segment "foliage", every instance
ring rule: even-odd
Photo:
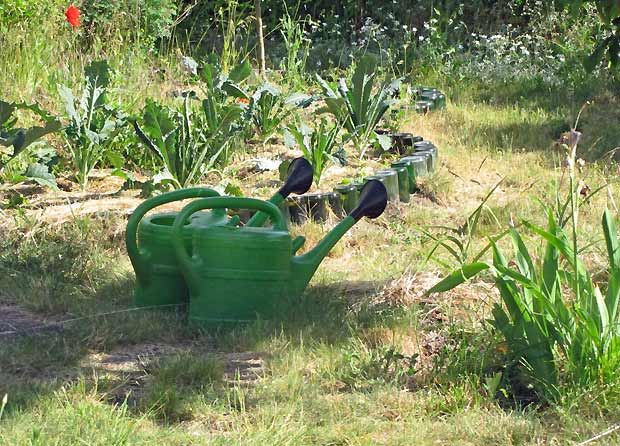
[[[583,250],[579,245],[577,232],[580,188],[575,169],[577,139],[567,149],[571,150],[567,160],[569,184],[568,200],[559,200],[559,189],[556,195],[557,208],[546,207],[548,226],[546,230],[525,220],[522,225],[546,244],[542,258],[537,262],[534,251],[528,248],[519,230],[512,226],[509,231],[514,251],[514,259],[508,262],[494,240],[490,240],[493,252],[493,263],[478,261],[464,265],[431,288],[428,293],[447,291],[485,270],[491,270],[503,304],[494,304],[492,326],[502,334],[509,352],[521,373],[521,383],[534,389],[540,398],[547,401],[554,401],[562,396],[566,383],[578,388],[602,387],[615,382],[617,369],[620,364],[620,243],[612,214],[607,209],[602,218],[603,234],[607,249],[607,284],[597,280],[598,273],[588,269],[581,257]],[[570,223],[570,233],[563,228]]]
[[[217,55],[213,54],[204,62],[200,75],[206,86],[204,90],[206,97],[203,101],[203,108],[206,117],[206,121],[210,132],[214,132],[222,124],[221,120],[231,112],[239,109],[240,103],[249,102],[248,94],[243,87],[243,83],[247,80],[251,73],[251,66],[246,59],[227,73],[223,71]],[[230,120],[230,126],[239,125],[238,121]],[[230,128],[224,129],[226,133],[230,133],[236,129]],[[237,103],[231,103],[231,99],[238,101]]]
[[[98,35],[104,37],[116,31],[131,39],[140,40],[152,45],[156,39],[170,36],[174,23],[174,19],[177,12],[177,2],[173,0],[144,0],[137,2],[133,0],[94,0],[82,2],[81,9],[85,16],[85,21],[84,25],[90,34]]]
[[[341,78],[338,83],[337,94],[321,77],[316,75],[326,97],[324,99],[328,111],[335,116],[337,120],[342,121],[352,137],[355,145],[363,158],[369,144],[376,141],[383,146],[392,142],[387,138],[382,138],[373,131],[388,109],[395,101],[392,97],[400,88],[401,80],[399,79],[382,84],[377,92],[373,91],[374,83],[377,73],[377,63],[376,58],[369,56],[364,56],[357,65],[351,80],[351,89],[347,85],[345,79]]]
[[[208,58],[204,61],[200,76],[206,85],[206,95],[217,95],[218,100],[222,100],[227,96],[248,99],[247,93],[243,90],[242,85],[249,77],[252,71],[249,61],[246,59],[242,61],[228,72],[223,67],[217,54],[211,53]]]
[[[620,66],[620,3],[616,0],[555,0],[555,4],[561,8],[569,10],[574,17],[579,17],[581,14],[581,8],[591,4],[595,5],[597,12],[604,27],[603,31],[598,33],[596,37],[596,43],[592,52],[584,61],[584,65],[588,71],[591,71],[599,65],[604,59],[610,69],[617,71]]]
[[[9,153],[0,152],[0,172],[5,167],[21,153],[25,151],[29,146],[47,134],[60,130],[61,124],[58,120],[47,112],[41,109],[37,103],[31,104],[8,102],[0,101],[0,146],[8,147],[12,147],[12,151]],[[21,128],[16,126],[17,120],[15,113],[18,110],[27,110],[31,111],[43,121],[43,126],[35,126],[28,128]]]
[[[0,32],[5,33],[12,27],[24,22],[42,17],[48,16],[56,11],[59,4],[59,0],[3,0],[0,4]]]
[[[443,225],[441,226],[434,225],[422,229],[423,237],[434,244],[426,256],[425,262],[433,260],[444,267],[450,267],[449,263],[441,259],[435,255],[438,249],[441,248],[447,252],[458,268],[462,268],[467,264],[477,262],[491,247],[491,243],[474,255],[472,252],[473,244],[482,214],[486,211],[496,220],[495,216],[487,204],[492,195],[502,183],[500,180],[487,194],[483,199],[478,207],[470,214],[466,218],[464,223],[458,226],[451,227]],[[504,237],[508,231],[505,231],[500,234],[490,238],[495,242]]]
[[[311,164],[313,168],[315,185],[319,186],[321,177],[329,162],[336,163],[342,165],[346,165],[346,153],[343,146],[345,141],[338,141],[338,135],[342,126],[337,123],[330,126],[323,117],[318,125],[313,129],[309,127],[302,121],[298,122],[295,126],[289,125],[285,132],[285,143],[289,146],[299,146],[304,156]]]
[[[249,104],[246,110],[246,117],[252,121],[256,134],[265,142],[275,134],[284,120],[290,115],[292,109],[296,107],[304,108],[308,106],[313,102],[314,98],[300,93],[294,93],[285,97],[280,89],[275,86],[268,83],[264,83],[258,87],[250,99]]]
[[[49,168],[46,164],[38,163],[32,163],[28,165],[25,172],[21,175],[14,175],[11,180],[15,182],[26,181],[33,181],[39,184],[53,189],[57,189],[56,177],[49,171]]]
[[[286,58],[280,63],[280,67],[288,84],[295,88],[300,87],[304,82],[304,78],[306,74],[306,66],[312,40],[307,37],[304,27],[308,24],[313,22],[307,16],[304,20],[290,15],[288,8],[286,8],[286,13],[280,20],[280,32],[286,52]]]
[[[553,401],[560,396],[563,382],[585,387],[597,384],[604,385],[614,381],[620,361],[620,312],[618,307],[620,288],[619,240],[611,214],[607,210],[603,217],[603,232],[608,249],[608,266],[609,282],[603,292],[572,247],[572,242],[549,211],[549,229],[545,230],[527,222],[523,224],[547,243],[542,262],[536,263],[518,231],[514,227],[510,231],[515,253],[515,260],[509,263],[493,242],[493,264],[481,263],[466,265],[457,279],[457,271],[428,292],[447,291],[480,271],[491,268],[504,306],[495,304],[491,323],[503,336],[509,351],[523,372],[526,383],[534,387],[541,398]]]
[[[82,189],[86,188],[91,171],[103,157],[106,145],[126,122],[124,116],[108,104],[106,94],[110,79],[110,68],[106,61],[99,62],[95,61],[84,69],[85,83],[81,97],[77,99],[71,89],[62,85],[58,86],[59,92],[64,104],[65,110],[69,123],[64,129],[66,140],[72,155],[72,161],[76,170],[76,178]]]
[[[157,177],[157,181],[171,185],[175,188],[183,188],[198,182],[203,175],[224,162],[226,150],[230,141],[230,131],[232,123],[240,117],[242,111],[238,108],[227,108],[222,116],[217,116],[218,125],[211,125],[206,118],[206,113],[197,114],[190,102],[197,97],[194,92],[186,92],[184,96],[183,107],[178,111],[148,99],[140,120],[132,119],[136,133],[141,141],[163,164],[163,170]]]

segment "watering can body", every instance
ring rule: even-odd
[[[207,327],[253,320],[258,316],[269,319],[276,315],[283,302],[297,298],[302,294],[322,260],[342,236],[363,216],[375,217],[383,213],[387,200],[387,191],[380,181],[372,181],[364,188],[367,192],[372,188],[373,200],[369,200],[368,193],[360,198],[360,205],[332,229],[318,245],[303,255],[294,255],[304,242],[303,237],[292,239],[287,230],[280,210],[272,203],[248,198],[219,197],[197,200],[187,205],[176,218],[173,227],[173,243],[179,266],[185,277],[190,292],[189,319],[193,326]],[[187,242],[183,233],[183,222],[202,209],[216,209],[228,207],[252,209],[266,214],[273,224],[272,228],[219,226],[194,231],[191,249],[187,249]]]
[[[192,249],[196,254],[187,268],[182,267],[189,285],[190,291],[189,320],[196,325],[205,326],[215,323],[253,320],[258,313],[265,318],[271,318],[281,302],[289,296],[289,287],[291,276],[291,264],[292,242],[290,235],[286,231],[263,228],[245,228],[220,227],[210,229],[195,237]]]
[[[136,284],[134,294],[135,306],[171,308],[188,302],[188,292],[184,277],[178,267],[171,240],[172,225],[177,215],[174,211],[146,216],[147,212],[158,206],[175,201],[193,198],[220,196],[216,191],[206,188],[192,188],[166,193],[147,200],[137,207],[128,221],[126,233],[126,244],[128,253],[136,274]],[[187,247],[191,247],[192,232],[195,227],[203,227],[227,224],[228,218],[224,210],[214,213],[202,212],[194,215],[183,225],[182,236]]]
[[[171,236],[173,222],[179,213],[175,212],[161,213],[147,216],[146,213],[158,206],[175,201],[194,198],[218,197],[218,192],[207,188],[191,188],[166,193],[148,200],[138,206],[130,218],[127,226],[126,237],[127,250],[136,274],[136,286],[134,294],[134,302],[137,307],[173,307],[187,303],[189,294],[185,279],[178,266],[177,259],[173,251]],[[181,232],[186,248],[191,251],[193,235],[197,231],[203,233],[204,229],[225,226],[235,226],[240,222],[238,217],[228,218],[226,209],[220,208],[205,212],[196,212],[185,221]],[[306,159],[298,158],[293,161],[289,168],[287,181],[269,201],[276,205],[281,204],[290,193],[304,193],[310,188],[313,177],[313,169]],[[258,211],[246,225],[246,227],[261,227],[269,217]]]

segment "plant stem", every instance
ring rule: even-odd
[[[261,0],[255,0],[255,13],[257,26],[258,44],[259,73],[263,78],[265,75],[266,68],[265,55],[265,50],[263,30]]]

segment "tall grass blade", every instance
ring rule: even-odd
[[[426,296],[437,292],[444,292],[450,290],[463,283],[480,272],[490,268],[490,265],[482,262],[477,262],[469,265],[465,265],[460,269],[454,272],[441,281],[426,292]]]

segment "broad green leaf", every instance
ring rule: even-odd
[[[316,78],[323,91],[328,97],[333,98],[337,98],[337,96],[333,89],[327,83],[322,77],[317,74],[316,73]]]
[[[147,100],[144,111],[143,122],[143,135],[149,137],[147,142],[139,132],[139,135],[149,148],[156,154],[168,162],[174,158],[177,149],[174,144],[174,138],[171,138],[174,132],[178,130],[178,127],[173,120],[169,109],[159,105],[152,101]]]
[[[550,243],[546,243],[545,252],[543,260],[543,283],[548,293],[554,288],[557,278],[559,259],[559,251]],[[549,209],[548,214],[548,222],[549,227],[548,229],[550,233],[555,234],[556,230],[555,220],[554,222],[553,212]]]
[[[383,134],[376,134],[376,139],[379,145],[383,151],[389,151],[391,148],[392,144],[392,140],[390,136]]]
[[[608,209],[605,209],[602,220],[603,232],[605,239],[610,267],[612,269],[620,268],[620,243],[613,217]]]
[[[601,62],[604,56],[606,51],[612,40],[611,36],[599,42],[595,47],[592,53],[585,59],[583,63],[584,67],[588,72],[592,72]]]
[[[85,77],[91,80],[91,82],[96,83],[97,86],[105,88],[109,86],[111,73],[111,68],[106,60],[99,61],[92,61],[89,65],[84,68]]]
[[[58,91],[64,105],[65,111],[70,120],[74,121],[79,127],[81,124],[81,116],[77,112],[75,105],[76,100],[71,89],[63,85],[58,84]]]
[[[477,262],[469,265],[465,265],[460,269],[453,272],[426,292],[425,295],[429,295],[433,293],[449,291],[450,290],[465,282],[479,273],[490,268],[489,264],[481,262]]]
[[[0,169],[31,145],[47,134],[60,130],[61,124],[58,120],[43,110],[36,104],[22,104],[8,103],[0,101],[0,119],[4,121],[0,123],[0,145],[7,147],[13,147],[12,151],[9,155],[9,160],[5,163],[0,163]],[[44,119],[44,125],[27,128],[19,128],[13,127],[17,119],[11,115],[18,109],[24,109],[32,111],[40,117]]]
[[[608,309],[604,298],[598,286],[594,286],[594,297],[595,295],[598,311],[599,320],[601,331],[601,336],[608,332],[610,324],[610,319]]]
[[[228,95],[235,98],[244,99],[249,100],[250,98],[248,94],[236,83],[228,81],[225,81],[221,87],[224,92]]]
[[[516,260],[523,275],[527,277],[532,280],[536,280],[535,269],[530,255],[522,239],[516,229],[512,228],[509,233],[512,240],[516,253]]]
[[[9,120],[13,115],[13,114],[16,109],[16,103],[10,103],[0,100],[0,132],[4,126],[7,126]]]
[[[351,80],[352,86],[352,96],[351,105],[354,112],[358,118],[356,125],[364,123],[367,116],[367,112],[369,105],[369,98],[373,87],[377,64],[377,58],[371,55],[365,55],[360,60],[355,70]]]
[[[284,130],[283,135],[285,146],[291,148],[296,146],[299,144],[298,139],[298,137],[294,135],[295,130],[291,128],[288,128]]]
[[[56,121],[59,119],[53,115],[49,112],[41,108],[38,103],[34,102],[35,103],[15,103],[15,107],[20,110],[27,110],[32,112],[44,121],[47,122],[52,121]]]
[[[289,105],[293,105],[299,108],[306,108],[312,104],[318,97],[310,95],[298,92],[297,92],[290,95],[284,100],[284,104]]]
[[[209,90],[213,90],[215,86],[215,78],[216,76],[215,71],[215,67],[209,63],[204,63],[203,68],[199,74],[202,80],[206,83]]]
[[[43,186],[50,187],[51,189],[58,190],[58,189],[54,175],[50,173],[47,166],[41,164],[35,163],[37,164],[30,164],[27,169],[24,175],[28,180],[34,181]]]
[[[230,72],[228,76],[229,80],[235,83],[239,83],[243,81],[248,78],[251,74],[252,69],[249,62],[246,58],[243,62],[238,65]]]

